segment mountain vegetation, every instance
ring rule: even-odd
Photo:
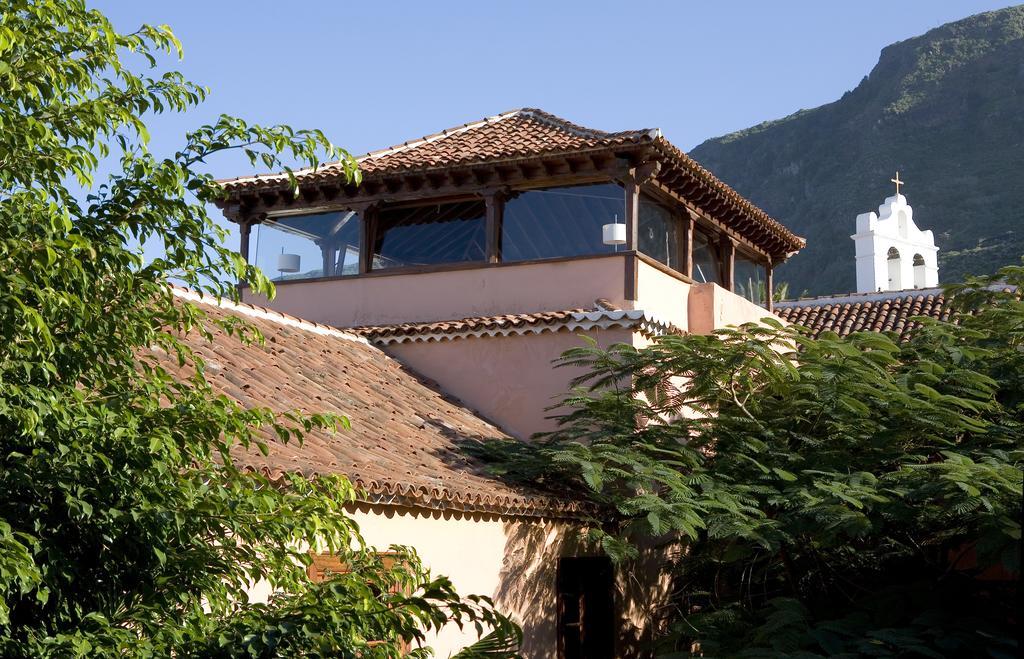
[[[1015,263],[1024,251],[1024,5],[972,16],[886,47],[871,73],[836,102],[704,142],[690,154],[739,191],[808,240],[808,248],[778,269],[776,279],[790,282],[790,291],[823,294],[855,290],[854,244],[850,239],[856,214],[873,210],[893,191],[889,180],[897,169],[908,183],[904,189],[920,228],[934,230],[939,248],[940,282],[960,282],[966,273],[991,273],[1003,265]]]

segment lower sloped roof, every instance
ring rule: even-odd
[[[647,311],[619,309],[606,300],[597,299],[593,308],[584,308],[459,318],[441,321],[404,323],[387,325],[351,327],[344,330],[362,337],[378,346],[396,343],[442,341],[473,337],[492,337],[537,334],[548,332],[622,328],[635,329],[649,336],[656,336],[667,333],[681,334],[683,330]]]
[[[941,289],[927,289],[845,295],[786,301],[776,303],[774,313],[785,321],[807,327],[815,338],[825,332],[833,332],[843,337],[855,332],[867,331],[895,333],[900,340],[905,340],[919,324],[912,319],[918,315],[947,321],[951,314],[949,301]]]
[[[182,289],[174,289],[177,296],[200,305],[210,317],[241,316],[265,336],[264,344],[247,343],[214,327],[212,342],[195,330],[184,339],[206,362],[206,377],[215,390],[247,406],[265,406],[279,412],[299,409],[307,413],[328,412],[348,416],[352,428],[334,433],[314,430],[302,443],[270,440],[268,456],[254,451],[238,454],[239,463],[275,478],[292,471],[308,475],[343,474],[364,490],[368,502],[524,516],[573,517],[580,509],[579,502],[532,488],[509,484],[487,473],[483,464],[469,455],[467,449],[491,439],[511,440],[507,434],[358,336],[259,307],[213,300]]]

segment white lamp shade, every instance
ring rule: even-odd
[[[278,255],[277,264],[278,271],[285,273],[294,273],[299,271],[300,267],[300,254],[283,253]]]
[[[607,245],[620,245],[626,243],[626,225],[622,223],[612,223],[603,225],[603,243]]]

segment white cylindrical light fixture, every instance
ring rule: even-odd
[[[295,273],[299,271],[300,267],[300,255],[291,253],[282,253],[278,255],[277,264],[278,271],[284,273]]]
[[[606,245],[621,245],[627,243],[626,234],[626,225],[615,222],[603,225],[603,243]]]

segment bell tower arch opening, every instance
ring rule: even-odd
[[[893,291],[902,290],[901,271],[902,261],[900,253],[896,247],[890,247],[887,253],[888,275],[888,289]]]

